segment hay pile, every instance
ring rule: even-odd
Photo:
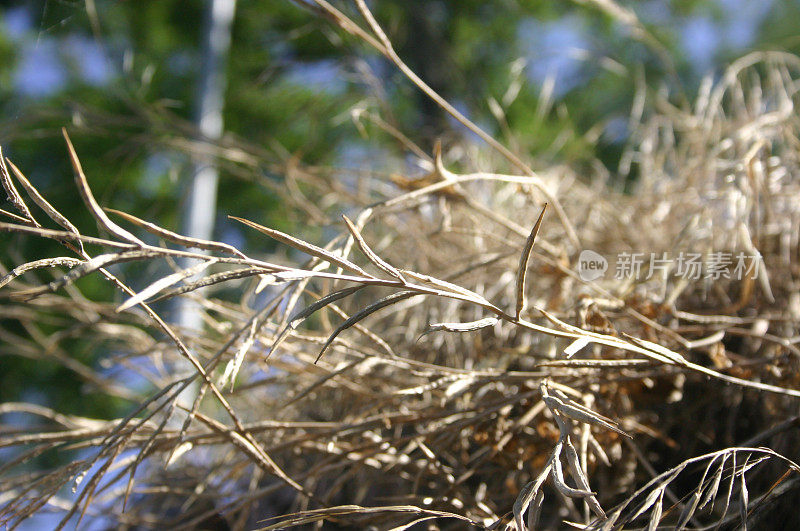
[[[191,241],[128,215],[106,215],[96,204],[73,151],[78,184],[105,237],[87,237],[60,216],[12,165],[3,182],[18,209],[0,229],[62,240],[71,257],[12,265],[1,282],[4,316],[60,328],[50,337],[3,337],[20,355],[56,357],[101,391],[142,404],[128,418],[110,421],[70,417],[30,404],[3,404],[0,412],[32,414],[42,421],[0,434],[0,445],[16,449],[1,470],[0,523],[15,524],[32,514],[53,510],[71,527],[78,517],[114,528],[282,528],[324,522],[323,528],[434,528],[567,526],[609,527],[678,526],[800,525],[790,502],[798,496],[798,404],[800,400],[800,200],[797,99],[800,59],[780,54],[760,54],[737,61],[720,81],[705,84],[691,110],[680,110],[657,98],[631,117],[632,134],[620,173],[636,174],[632,191],[618,194],[603,172],[578,176],[568,167],[545,168],[529,176],[479,171],[500,162],[457,143],[434,151],[423,180],[395,177],[396,186],[341,187],[327,170],[292,166],[289,200],[328,219],[338,235],[327,241],[306,242],[246,220],[245,225],[283,243],[287,252],[267,258],[218,243]],[[129,279],[139,286],[151,284],[116,264],[173,260],[189,256],[202,264],[112,303],[86,300],[73,282],[87,274],[103,274],[124,293]],[[102,363],[140,373],[152,387],[130,388],[107,372],[78,364],[59,345],[86,333],[109,352]],[[159,318],[167,298],[192,296],[204,313],[204,333],[175,329]],[[25,469],[24,460],[54,450],[75,450],[73,462],[50,471]],[[606,273],[588,282],[581,256],[606,259]],[[71,270],[47,284],[30,271],[53,266]],[[192,376],[176,380],[177,360],[188,358]],[[700,270],[681,270],[690,254],[702,257]],[[624,265],[636,252],[643,255],[639,272]],[[44,212],[60,229],[41,228]]]

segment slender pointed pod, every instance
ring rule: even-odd
[[[534,243],[542,222],[548,204],[545,203],[539,217],[536,222],[526,242],[521,255],[517,274],[516,289],[516,305],[515,316],[518,321],[521,314],[524,310],[526,305],[525,287],[527,266]]]

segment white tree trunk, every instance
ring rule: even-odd
[[[200,141],[212,144],[221,138],[223,131],[223,110],[227,76],[226,67],[231,38],[231,27],[234,16],[236,0],[207,0],[203,50],[201,61],[194,121],[198,128]],[[188,187],[189,195],[183,218],[182,233],[188,236],[208,240],[212,239],[216,212],[218,173],[213,156],[209,153],[195,155],[193,159]],[[186,335],[200,333],[203,325],[201,308],[189,298],[178,298],[176,321]],[[197,394],[197,385],[187,389],[180,398],[181,404],[189,407]],[[177,368],[179,373],[190,373],[194,369],[186,362]],[[184,267],[192,266],[192,262],[183,262]]]

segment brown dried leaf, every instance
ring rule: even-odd
[[[331,334],[318,355],[315,362],[319,360],[335,339],[341,332],[351,327],[366,317],[384,308],[395,304],[409,298],[420,295],[418,293],[407,291],[402,291],[388,296],[376,302],[360,311],[352,316],[343,323]]]
[[[267,235],[276,240],[291,246],[307,254],[317,257],[362,276],[369,278],[374,278],[358,266],[346,259],[317,246],[303,241],[299,239],[279,231],[272,229],[251,221],[233,216],[227,216],[231,219],[238,221]]]
[[[230,245],[223,243],[199,239],[186,236],[170,231],[152,223],[143,220],[130,214],[114,209],[108,208],[104,208],[105,211],[113,213],[123,218],[129,222],[142,228],[148,232],[163,239],[186,247],[214,251],[219,251],[234,255],[244,259],[248,258],[241,251]]]
[[[67,257],[60,257],[56,258],[44,259],[30,262],[16,267],[0,279],[0,288],[11,282],[15,278],[31,270],[46,267],[54,267],[65,266],[70,268],[82,263],[83,261],[78,259]]]
[[[526,530],[526,528],[523,522],[522,516],[537,495],[536,482],[534,481],[530,481],[522,488],[513,505],[512,509],[515,523],[518,531]]]
[[[56,223],[68,231],[80,237],[78,229],[65,217],[52,206],[38,191],[9,159],[8,163],[16,177],[31,199]],[[81,253],[85,252],[82,241],[79,238],[76,242]]]
[[[65,139],[68,149],[70,158],[75,174],[75,180],[81,196],[84,202],[99,225],[112,234],[122,239],[142,247],[147,247],[144,243],[135,236],[126,230],[120,227],[108,218],[104,211],[100,207],[93,195],[90,188],[77,155],[65,128],[62,128],[62,133]]]
[[[499,322],[499,319],[494,317],[489,317],[475,321],[462,323],[435,323],[430,325],[423,335],[439,331],[458,332],[456,333],[475,331],[493,326]]]
[[[11,179],[6,166],[5,159],[2,154],[2,148],[0,148],[0,181],[6,192],[9,202],[22,214],[25,219],[26,223],[39,227],[40,226],[33,217],[30,211],[15,187]]]
[[[405,280],[401,273],[389,263],[385,261],[372,250],[362,236],[357,228],[347,216],[341,215],[346,224],[350,232],[354,238],[363,254],[377,267],[392,277],[405,284]]]
[[[141,291],[124,302],[116,309],[117,313],[121,312],[138,304],[146,300],[160,291],[177,283],[185,279],[193,276],[204,270],[211,265],[217,262],[216,258],[212,258],[198,264],[173,273],[154,282]]]
[[[545,203],[539,217],[536,222],[525,244],[521,255],[517,273],[516,290],[516,303],[515,316],[518,321],[521,314],[525,308],[526,302],[525,289],[527,266],[533,246],[547,208],[547,203]]]

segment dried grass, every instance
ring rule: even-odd
[[[133,225],[192,252],[148,244],[112,221],[96,203],[71,144],[70,152],[81,194],[102,232],[99,236],[84,236],[48,203],[12,164],[14,175],[35,205],[66,231],[43,228],[2,166],[2,182],[18,212],[0,230],[61,241],[73,255],[20,262],[1,279],[2,316],[20,320],[28,336],[1,331],[4,353],[60,361],[101,392],[140,404],[127,418],[108,421],[74,417],[31,404],[3,403],[0,414],[20,413],[40,419],[21,431],[3,430],[0,447],[15,449],[0,471],[0,523],[12,527],[39,511],[56,511],[62,527],[92,520],[117,528],[230,526],[269,529],[317,525],[405,529],[420,523],[441,528],[555,528],[570,522],[578,528],[669,527],[698,529],[779,523],[781,503],[797,494],[798,399],[800,395],[800,297],[798,287],[800,170],[797,147],[800,125],[795,109],[800,59],[767,52],[736,61],[719,83],[707,82],[691,108],[678,109],[656,96],[653,113],[634,112],[622,172],[637,169],[636,190],[617,194],[599,176],[577,176],[566,166],[534,171],[492,138],[492,146],[524,175],[485,173],[476,168],[505,164],[489,153],[471,157],[461,144],[432,154],[431,175],[412,189],[386,198],[372,186],[344,189],[330,170],[288,163],[291,187],[286,200],[331,220],[341,236],[315,244],[244,219],[234,218],[311,258],[301,265],[284,265],[278,256],[255,258],[224,243],[195,241],[128,214],[108,210]],[[760,256],[744,279],[683,279],[672,274],[637,281],[612,275],[585,283],[577,273],[579,253],[586,248],[608,257],[620,252],[737,251]],[[103,372],[77,362],[59,343],[88,335],[109,353],[102,363],[140,372],[157,392],[127,388]],[[115,263],[171,261],[183,256],[200,260],[202,265],[147,281],[150,287],[134,292]],[[180,296],[194,298],[204,313],[206,333],[178,330],[159,316],[156,302]],[[121,290],[120,301],[90,301],[81,294],[74,281],[99,272]],[[81,456],[54,470],[32,470],[23,464],[36,455],[70,450]],[[357,3],[377,38],[366,39],[406,70],[364,3]],[[319,10],[356,35],[366,31],[320,0]],[[446,169],[444,159],[477,170],[460,176]],[[56,279],[45,284],[32,271],[52,267]],[[173,374],[179,358],[193,369],[189,375]],[[60,330],[48,336],[38,331],[44,322]],[[200,390],[194,403],[186,403],[186,389]],[[341,211],[355,212],[354,220],[336,221]],[[556,215],[543,216],[548,202]]]

